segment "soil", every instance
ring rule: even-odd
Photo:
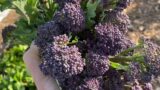
[[[128,32],[130,38],[132,38],[132,40],[136,42],[140,36],[142,34],[147,37],[155,41],[160,44],[160,0],[134,0],[134,2],[124,11],[129,15],[132,25],[129,30],[130,30],[129,33]]]

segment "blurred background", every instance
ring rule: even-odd
[[[23,62],[22,58],[23,54],[30,44],[35,38],[36,37],[37,27],[52,19],[52,17],[58,6],[55,4],[54,0],[0,0],[0,90],[36,90],[35,86],[31,77],[27,71]],[[144,35],[160,45],[160,0],[134,0],[134,2],[124,11],[129,15],[132,24],[129,29],[128,36],[132,40],[136,43],[140,35]]]

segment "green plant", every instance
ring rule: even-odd
[[[13,0],[0,0],[0,11],[2,11],[3,10],[11,7],[11,1]]]
[[[14,44],[30,44],[30,43],[36,36],[37,27],[45,22],[50,20],[52,17],[57,8],[57,4],[52,0],[46,0],[46,2],[41,2],[44,0],[16,0],[11,3],[13,3],[12,8],[16,9],[17,13],[21,15],[21,19],[16,23],[17,27],[12,33],[11,36],[12,37],[8,39],[12,39],[11,38],[14,40]]]
[[[28,46],[26,45],[17,45],[10,49],[5,52],[4,53],[2,57],[1,56],[0,67],[1,67],[0,70],[0,90],[27,90],[25,89],[30,90],[35,90],[35,87],[32,79],[27,72],[25,68],[25,66],[22,59],[22,56],[25,50]]]
[[[35,86],[31,77],[26,70],[26,68],[22,59],[22,56],[24,52],[30,43],[35,39],[36,35],[37,27],[47,21],[51,19],[53,15],[57,8],[57,4],[54,3],[54,0],[45,0],[45,3],[44,0],[0,0],[0,11],[11,8],[16,10],[19,15],[21,16],[19,20],[19,21],[16,22],[16,29],[11,32],[7,36],[6,42],[5,43],[10,46],[0,57],[0,90],[35,90]]]

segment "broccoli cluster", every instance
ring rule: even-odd
[[[86,73],[90,76],[100,76],[104,75],[107,70],[108,72],[109,66],[109,61],[107,56],[103,55],[101,54],[103,53],[92,52],[94,51],[89,51],[88,55],[87,53],[87,59],[86,57],[87,61],[86,68],[87,68]]]
[[[104,52],[108,55],[115,55],[120,52],[132,46],[133,44],[132,42],[121,33],[118,27],[113,25],[114,24],[108,23],[101,23],[97,25],[96,24],[95,29],[97,41],[97,47],[98,47],[104,50]]]
[[[64,4],[68,3],[72,3],[76,5],[79,5],[82,0],[55,0],[55,2],[57,2],[62,8]]]
[[[143,90],[138,81],[136,80],[135,80],[131,88],[131,90]],[[145,88],[144,90],[146,90]],[[150,89],[149,88],[149,90],[150,90]],[[152,89],[151,88],[151,90],[152,90]]]
[[[41,70],[45,72],[44,73],[48,74],[52,76],[54,76],[59,80],[63,80],[65,78],[72,77],[70,76],[76,75],[82,72],[83,70],[84,64],[85,66],[84,60],[81,56],[81,53],[79,52],[77,47],[75,46],[66,46],[66,44],[68,41],[68,37],[65,35],[60,35],[56,37],[54,37],[54,42],[46,47],[46,50],[43,50],[42,56],[44,57],[43,63],[39,66],[41,66]]]
[[[118,71],[114,70],[111,70],[111,69],[107,71],[106,74],[107,77],[105,79],[105,90],[125,90],[123,87],[123,81],[120,79],[122,78],[120,73]]]
[[[147,65],[149,69],[149,72],[154,75],[156,76],[160,74],[160,46],[159,46],[156,44],[148,40],[143,41],[145,42],[145,50],[144,48],[145,56],[145,62]]]
[[[138,64],[140,63],[134,62],[133,62],[128,66],[130,67],[130,71],[128,72],[127,73],[126,77],[125,77],[127,81],[131,81],[131,82],[135,80],[135,79],[139,79],[141,75],[141,70],[140,72],[141,68],[142,67]]]
[[[107,11],[106,14],[107,14],[105,18],[108,22],[110,22],[114,25],[118,27],[121,32],[125,34],[128,30],[128,28],[130,25],[130,21],[128,16],[124,13],[119,11],[114,10],[112,11]]]
[[[54,22],[55,21],[51,21],[46,23],[45,24],[38,27],[38,30],[37,37],[36,41],[35,41],[38,46],[42,49],[47,46],[48,42],[53,42],[53,37],[56,36],[60,35],[62,32],[59,25]]]
[[[81,8],[80,5],[75,4],[71,3],[65,3],[64,6],[60,11],[56,12],[54,19],[56,19],[56,22],[60,24],[58,25],[61,25],[61,27],[64,27],[65,32],[72,32],[76,33],[82,31],[84,29],[85,25],[85,20],[84,13]]]
[[[129,17],[122,11],[129,5],[132,0],[117,0],[114,2],[111,0],[94,0],[55,0],[56,3],[58,3],[59,7],[55,13],[52,20],[46,23],[38,28],[37,39],[34,41],[39,48],[40,52],[40,56],[42,60],[41,64],[39,65],[42,72],[46,75],[48,75],[58,80],[60,87],[64,90],[128,90],[128,88],[132,90],[154,90],[151,83],[152,77],[158,76],[160,71],[160,46],[157,45],[147,40],[143,40],[143,49],[135,48],[137,46],[131,40],[127,38],[126,33],[130,24]],[[111,3],[116,3],[112,6],[111,8]],[[135,52],[139,52],[138,54]]]
[[[103,82],[102,77],[99,77],[95,78],[87,78],[82,81],[83,83],[78,86],[75,90],[105,90],[102,88]]]

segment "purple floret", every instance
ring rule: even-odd
[[[56,4],[57,2],[62,8],[64,4],[67,3],[80,4],[80,2],[83,0],[55,0]]]
[[[129,66],[129,70],[130,71],[126,72],[125,80],[131,82],[132,82],[136,79],[140,80],[141,78],[141,73],[142,75],[141,71],[141,67],[139,63],[137,62],[131,62],[131,64]]]
[[[136,80],[135,80],[131,88],[131,90],[143,90],[138,81]]]
[[[108,55],[114,55],[128,48],[133,46],[133,43],[128,39],[119,31],[118,27],[117,27],[112,24],[108,23],[101,23],[97,25],[96,25],[95,29],[96,31],[96,36],[98,41],[97,42],[97,46],[101,48],[101,50],[102,50]]]
[[[145,52],[144,50],[145,54],[145,62],[148,66],[149,68],[149,72],[156,76],[160,75],[160,46],[159,46],[156,44],[148,40],[145,40],[145,45],[144,43],[145,47],[145,50],[144,48]]]
[[[106,76],[105,85],[105,90],[124,90],[123,86],[124,84],[122,80],[121,75],[118,71],[110,69],[110,70],[107,71],[105,75]]]
[[[118,2],[116,7],[115,10],[120,11],[122,11],[128,7],[126,6],[129,6],[132,1],[133,3],[133,0],[119,0],[119,2]]]
[[[74,90],[103,90],[102,85],[103,87],[103,82],[102,77],[97,77],[99,78],[87,78],[83,80],[82,84],[81,84]]]
[[[81,83],[83,79],[84,78],[80,76],[82,75],[75,75],[75,76],[68,78],[63,81],[60,81],[60,83],[62,90],[75,90],[76,87],[81,84]]]
[[[102,54],[103,53],[92,52],[94,51],[89,51],[89,53],[87,55],[87,66],[86,64],[87,70],[87,74],[90,76],[101,76],[105,74],[105,73],[109,68],[109,62],[108,57]]]
[[[58,23],[62,26],[66,33],[67,32],[73,32],[75,33],[79,32],[83,30],[85,26],[85,17],[83,12],[79,5],[77,5],[70,3],[66,3],[62,9],[55,14],[54,18],[56,21]]]
[[[100,3],[101,7],[105,9],[109,4],[109,0],[100,0]]]
[[[145,83],[143,89],[146,90],[154,90],[152,84],[150,83]]]
[[[110,11],[108,11],[107,10],[105,19],[108,23],[109,22],[118,27],[120,31],[124,34],[126,34],[126,33],[128,30],[129,24],[130,26],[130,21],[128,15],[125,14],[125,13],[114,10]]]
[[[54,37],[54,41],[53,44],[48,45],[48,47],[46,47],[46,48],[42,53],[43,61],[41,65],[40,66],[41,70],[46,74],[48,74],[58,79],[58,80],[62,80],[66,78],[68,78],[74,75],[76,75],[82,72],[83,70],[84,64],[85,66],[84,60],[81,56],[81,53],[79,52],[77,47],[75,46],[66,46],[66,42],[68,41],[68,37],[65,35],[59,35],[61,36]]]
[[[47,46],[48,43],[53,41],[53,37],[61,34],[62,32],[62,31],[59,26],[59,25],[54,22],[55,21],[51,21],[46,23],[45,24],[38,27],[37,35],[37,39],[35,41],[36,45],[41,48],[45,48],[43,47]]]

